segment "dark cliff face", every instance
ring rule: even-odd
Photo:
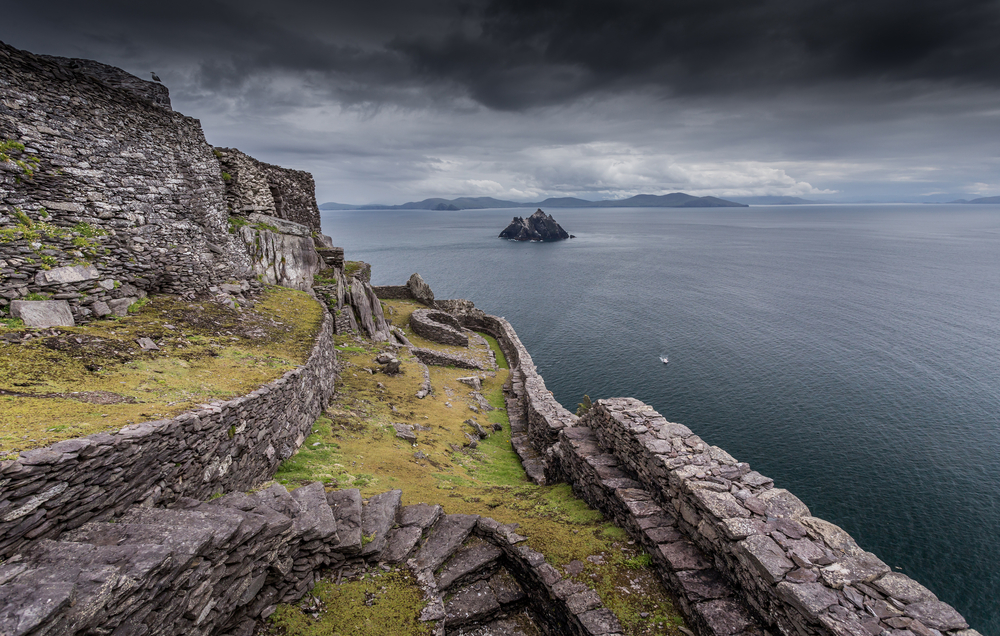
[[[570,238],[569,234],[557,223],[551,215],[547,215],[539,208],[535,213],[526,219],[521,217],[514,217],[510,225],[501,232],[499,238],[522,241],[556,241]]]

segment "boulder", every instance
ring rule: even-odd
[[[411,293],[416,300],[429,307],[435,307],[434,295],[431,289],[418,273],[413,273],[406,284]]]
[[[21,319],[27,327],[75,326],[75,321],[71,312],[69,304],[66,300],[55,300],[35,301],[13,300],[10,305],[10,312],[12,317]]]
[[[514,217],[511,223],[500,233],[499,238],[520,241],[544,241],[549,242],[567,239],[571,236],[557,223],[551,215],[546,215],[541,209],[537,209],[535,213],[526,219],[521,217]]]

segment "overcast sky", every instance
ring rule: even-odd
[[[168,2],[53,1],[7,3],[0,26],[0,40],[32,52],[95,59],[146,77],[154,70],[170,89],[174,109],[201,120],[210,144],[237,147],[262,160],[313,172],[319,201],[398,203],[430,197],[481,196],[525,200],[567,195],[593,199],[679,191],[715,196],[786,195],[820,199],[873,200],[1000,196],[1000,0],[442,0],[344,1],[172,0]]]

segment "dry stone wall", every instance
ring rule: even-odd
[[[922,585],[899,573],[862,548],[840,527],[812,516],[805,503],[718,447],[708,445],[684,425],[671,423],[642,402],[629,398],[598,400],[576,427],[564,429],[554,450],[560,471],[584,498],[606,512],[643,541],[698,622],[713,634],[752,633],[774,628],[787,635],[859,636],[896,635],[975,635],[961,615]]]
[[[130,425],[115,433],[100,433],[21,453],[19,459],[0,462],[0,558],[13,554],[30,542],[51,537],[95,519],[104,520],[120,514],[135,504],[168,504],[182,497],[204,499],[215,493],[245,490],[271,478],[281,461],[290,457],[304,440],[334,389],[336,357],[332,339],[332,317],[325,313],[321,329],[306,363],[247,395],[232,400],[204,405],[201,409],[169,419]]]
[[[23,151],[13,147],[6,153],[10,161],[0,161],[0,297],[13,300],[33,292],[65,297],[79,319],[100,292],[100,281],[117,281],[147,291],[181,292],[251,275],[250,262],[238,239],[228,232],[228,219],[219,164],[206,141],[199,122],[149,100],[142,92],[117,80],[110,85],[89,69],[27,53],[0,43],[0,66],[4,71],[0,89],[0,140],[24,145]],[[41,284],[35,278],[44,271],[85,263],[93,264],[100,273],[97,279]],[[133,77],[135,86],[149,84]]]
[[[215,152],[219,159],[224,176],[226,202],[231,213],[245,216],[256,212],[302,225],[317,233],[321,231],[319,210],[315,198],[315,181],[310,173],[263,163],[236,149],[228,148],[216,148]]]

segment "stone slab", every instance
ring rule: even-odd
[[[15,300],[10,303],[10,313],[15,318],[19,318],[24,322],[25,326],[34,327],[75,326],[75,321],[71,312],[69,303],[63,300],[28,301]]]

